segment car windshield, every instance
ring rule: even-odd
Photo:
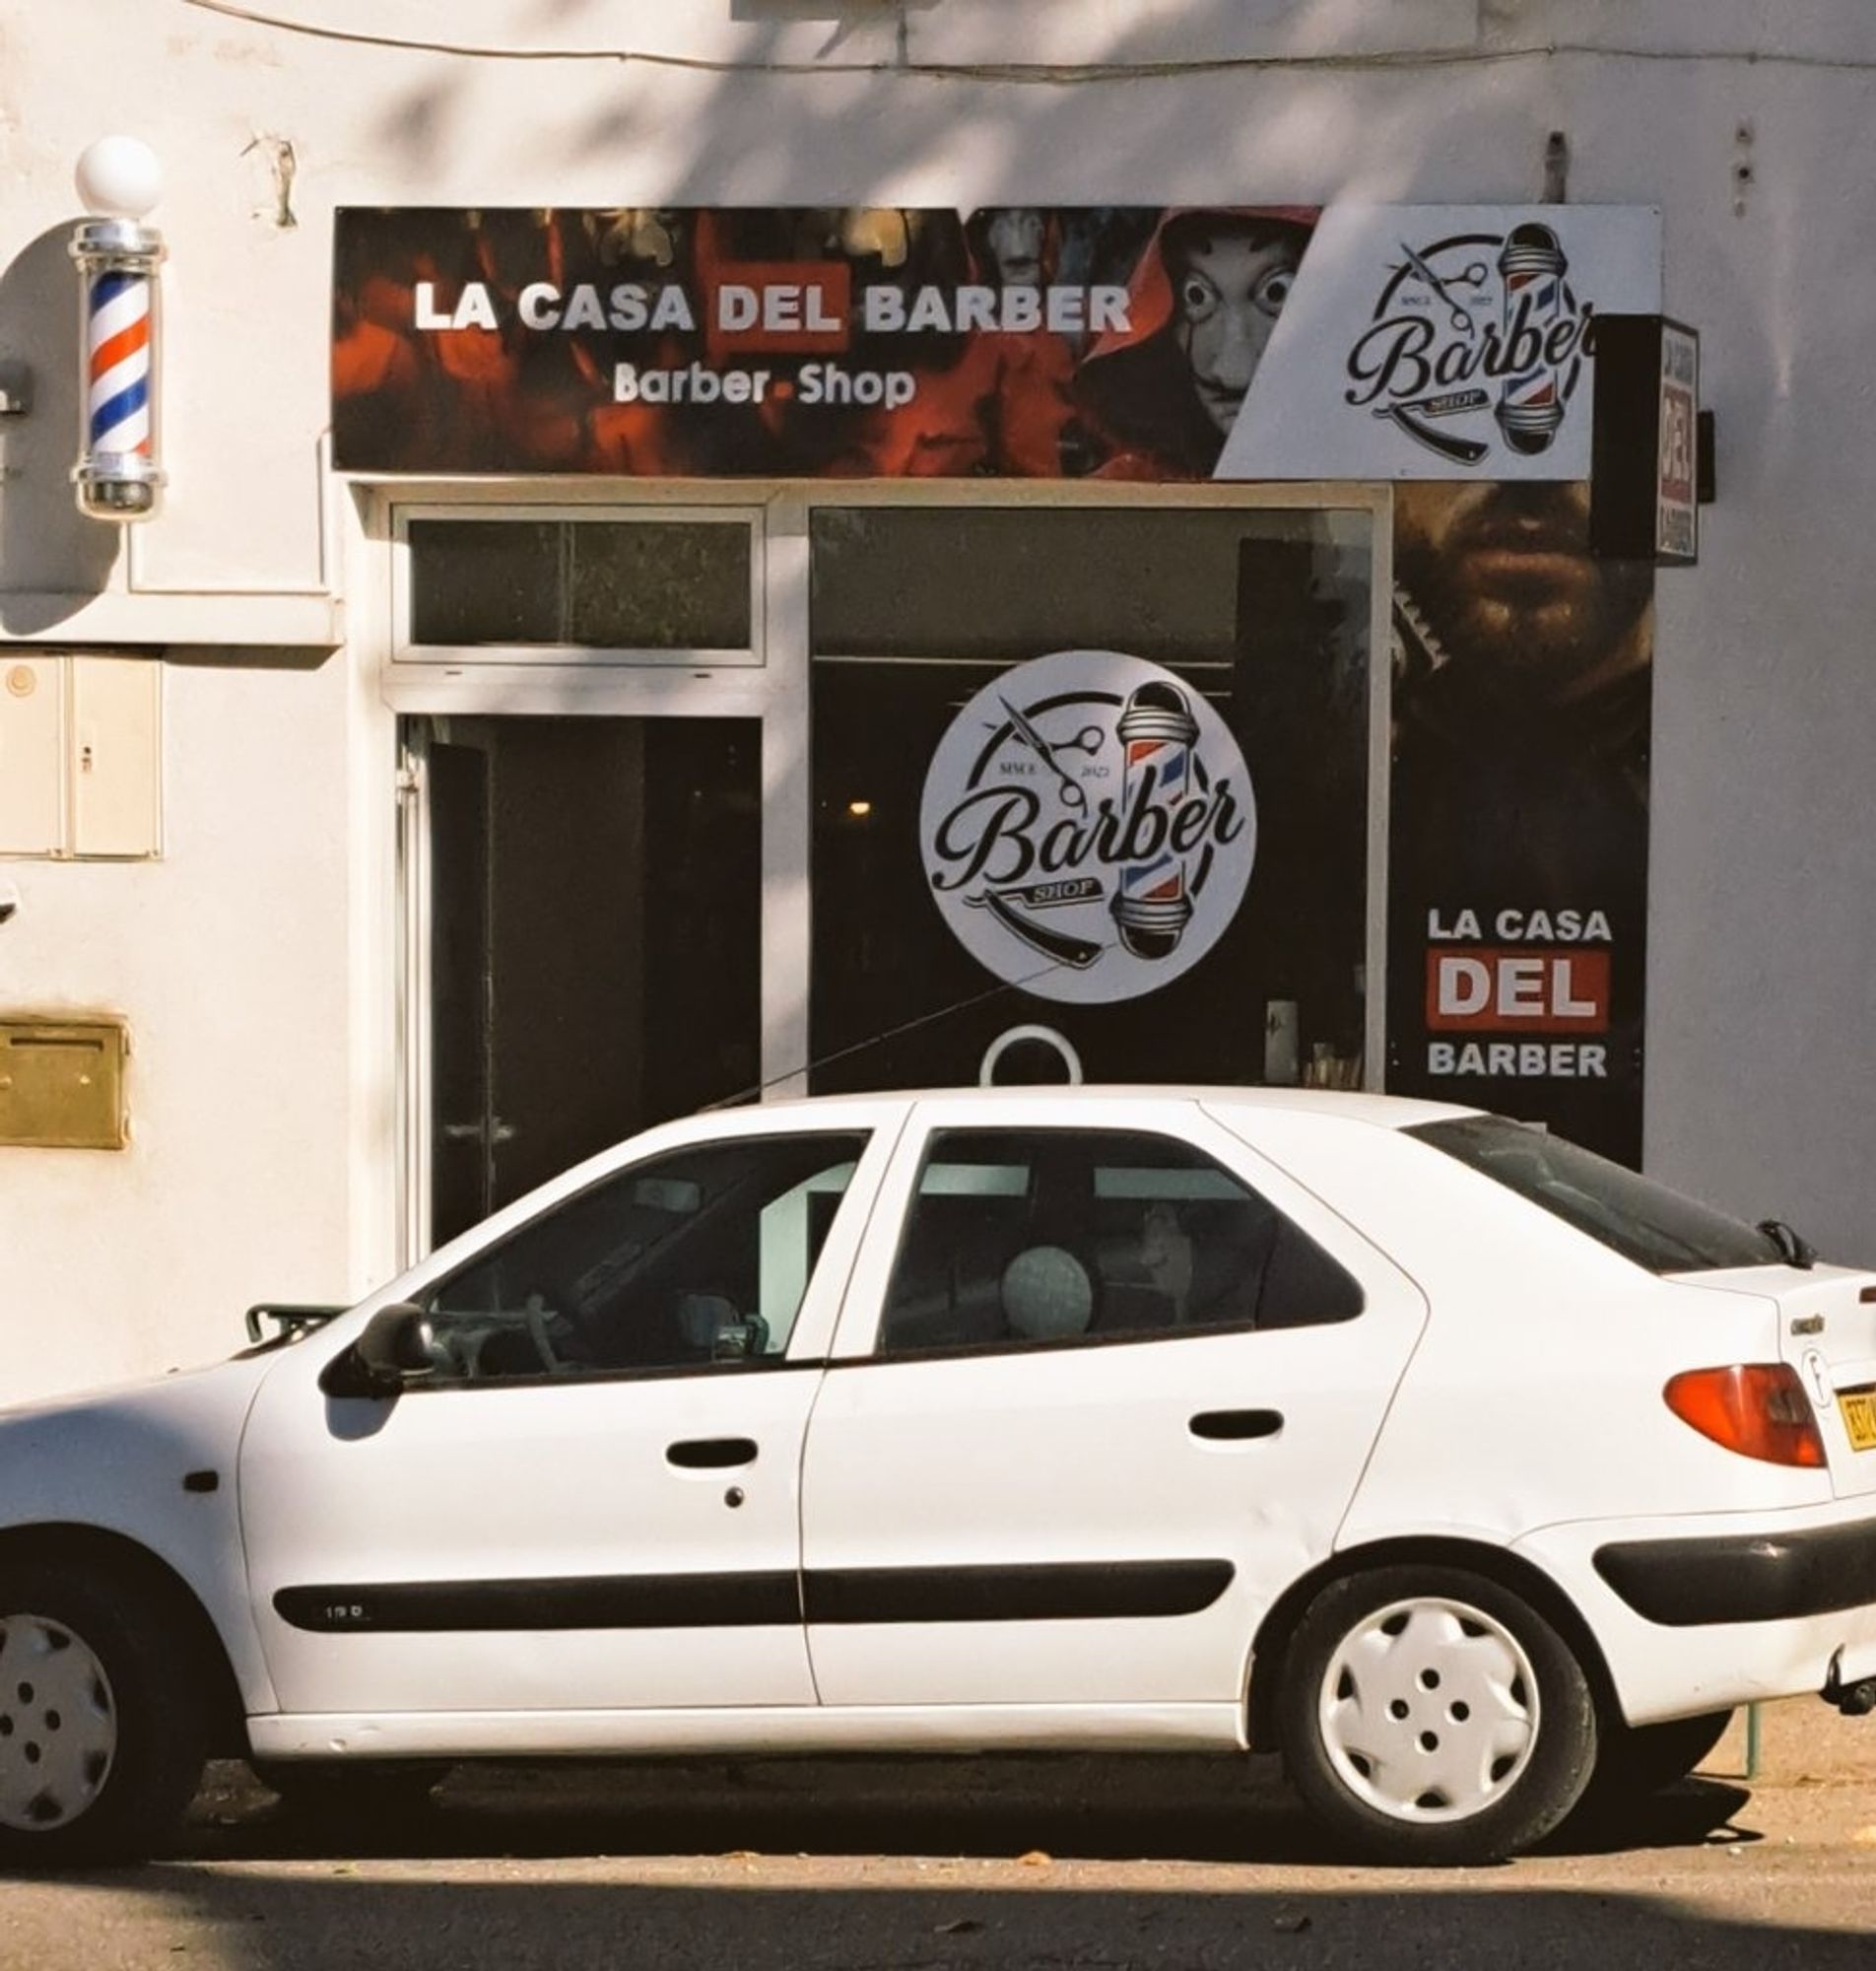
[[[1655,1274],[1781,1263],[1783,1256],[1775,1238],[1534,1125],[1489,1115],[1419,1124],[1406,1132],[1499,1183]]]

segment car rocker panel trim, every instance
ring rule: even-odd
[[[1192,1615],[1216,1603],[1232,1583],[1236,1568],[1224,1559],[972,1567],[835,1570],[797,1575],[781,1572],[283,1587],[272,1598],[276,1612],[295,1629],[325,1634],[793,1626],[809,1624],[869,1624],[1150,1618]]]

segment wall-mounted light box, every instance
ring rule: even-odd
[[[0,646],[0,856],[63,858],[149,858],[161,851],[161,661],[47,652]]]

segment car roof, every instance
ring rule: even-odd
[[[816,1096],[765,1103],[764,1112],[790,1111],[819,1116],[885,1103],[944,1102],[997,1106],[1014,1098],[1060,1107],[1065,1115],[1099,1104],[1143,1104],[1168,1101],[1196,1102],[1212,1110],[1300,1113],[1393,1129],[1481,1113],[1469,1106],[1367,1092],[1223,1085],[1131,1083],[936,1088]]]

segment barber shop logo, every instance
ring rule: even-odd
[[[1541,223],[1525,223],[1505,234],[1467,233],[1413,245],[1404,240],[1370,323],[1348,353],[1346,401],[1393,424],[1427,450],[1460,465],[1479,466],[1491,451],[1493,435],[1517,454],[1536,455],[1550,448],[1582,375],[1593,309],[1571,287],[1569,261],[1556,232]]]
[[[954,934],[994,975],[1039,997],[1082,1003],[1119,1001],[1151,992],[1191,968],[1222,935],[1241,902],[1255,853],[1255,806],[1243,756],[1221,718],[1194,689],[1162,667],[1114,651],[1079,650],[1049,654],[1007,671],[969,700],[939,743],[927,774],[920,810],[920,848],[934,898]]]

